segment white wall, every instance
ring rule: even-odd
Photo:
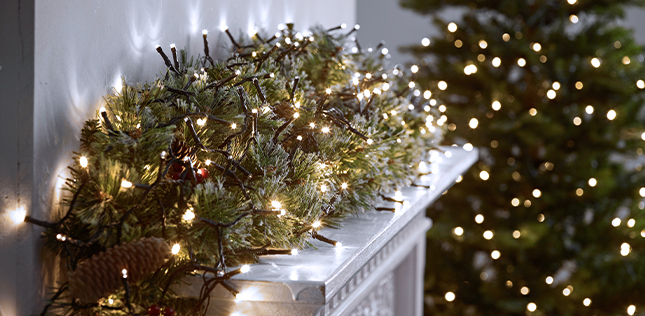
[[[422,38],[426,37],[430,38],[439,34],[433,24],[430,16],[422,16],[410,10],[401,8],[398,0],[357,0],[357,21],[361,26],[361,33],[359,37],[362,46],[374,47],[379,41],[384,40],[392,57],[390,61],[394,64],[413,60],[411,56],[399,53],[398,48],[405,45],[420,44]],[[638,42],[645,46],[645,10],[639,8],[627,10],[627,16],[623,24],[635,30],[634,35]],[[439,14],[448,21],[455,21],[459,19],[459,10],[452,9],[443,11]]]
[[[187,48],[190,54],[200,54],[202,49],[201,29],[208,29],[211,52],[230,44],[226,35],[218,29],[226,24],[235,36],[256,27],[275,33],[278,23],[293,22],[301,31],[319,23],[329,28],[344,23],[352,26],[356,20],[355,1],[337,0],[316,1],[312,0],[254,1],[250,0],[134,1],[67,0],[51,1],[21,0],[4,0],[0,12],[0,103],[0,222],[0,316],[28,315],[38,313],[44,304],[42,297],[47,295],[46,280],[52,280],[51,268],[43,266],[38,236],[42,230],[25,224],[14,224],[8,215],[18,206],[18,199],[29,215],[42,219],[51,219],[51,210],[56,207],[72,151],[78,150],[80,129],[85,120],[94,116],[104,96],[123,75],[128,83],[150,79],[164,69],[163,61],[153,47],[159,43],[170,57],[169,44],[176,43],[178,48]]]

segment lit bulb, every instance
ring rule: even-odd
[[[628,220],[627,225],[627,226],[631,228],[635,226],[635,219],[632,218]]]
[[[296,112],[293,114],[293,117],[297,119],[300,115],[298,114],[300,113]]]
[[[463,149],[467,151],[472,151],[474,148],[472,144],[471,143],[467,143],[463,145]]]
[[[515,230],[512,235],[513,235],[514,238],[517,239],[521,237],[521,232],[519,230]]]
[[[240,269],[241,274],[242,273],[246,273],[250,271],[250,266],[248,265],[242,265]]]
[[[487,230],[483,233],[483,237],[488,240],[492,239],[494,235],[494,234],[491,230]]]
[[[416,82],[410,81],[408,85],[408,86],[410,89],[414,88],[416,84],[414,83]]]
[[[280,209],[282,206],[280,202],[275,200],[271,201],[271,206],[276,209]]]
[[[639,89],[645,89],[645,81],[641,80],[638,80],[636,84]]]
[[[501,59],[499,57],[495,57],[494,59],[493,57],[492,63],[493,67],[497,67],[496,68],[500,66],[501,64]]]
[[[634,314],[636,310],[636,309],[635,305],[630,305],[627,309],[627,310],[628,315],[634,315]]]
[[[571,22],[575,24],[576,23],[578,23],[579,19],[577,16],[578,15],[570,15],[570,17],[569,18]]]
[[[347,189],[348,188],[348,184],[346,183],[342,183],[341,186],[342,189]]]
[[[321,192],[323,192],[323,193],[327,191],[328,189],[327,185],[323,184],[321,186]]]
[[[322,133],[328,133],[330,132],[330,128],[328,127],[324,127],[321,129]]]
[[[445,295],[445,297],[446,301],[450,302],[454,301],[454,300],[456,297],[454,293],[452,292],[447,292]]]
[[[577,126],[581,125],[582,121],[580,117],[575,117],[573,120],[574,125]]]
[[[202,33],[203,35],[207,35],[208,34],[208,30],[204,29],[203,28]]]
[[[541,44],[537,43],[534,43],[532,47],[535,52],[539,52],[541,49]]]
[[[491,258],[495,260],[499,259],[501,255],[501,253],[497,250],[495,250],[491,252]]]
[[[312,225],[313,228],[319,228],[321,226],[321,222],[318,220],[317,220],[313,222]]]
[[[439,81],[438,84],[438,88],[441,90],[446,90],[448,85],[447,84],[445,81]]]
[[[501,108],[501,103],[499,101],[495,100],[496,101],[493,101],[492,105],[492,109],[496,111],[499,111]]]
[[[533,312],[537,309],[537,305],[535,303],[531,302],[527,304],[527,309],[528,311]]]
[[[462,236],[464,232],[464,231],[462,227],[456,227],[453,229],[453,233],[457,236]]]
[[[476,118],[472,118],[469,122],[469,127],[472,129],[476,129],[478,125],[478,120]]]
[[[373,140],[371,139],[369,139],[366,141],[368,145],[369,145],[373,144]]]
[[[179,253],[180,249],[180,245],[179,244],[175,244],[173,245],[171,250],[173,255],[175,255]]]
[[[195,217],[195,215],[191,208],[187,210],[186,211],[182,217],[183,220],[186,221],[192,221]]]
[[[593,106],[589,105],[585,108],[586,113],[588,114],[592,114],[594,111],[594,110]]]
[[[530,289],[528,287],[524,286],[520,289],[521,294],[526,295],[530,292]]]
[[[534,189],[532,193],[535,198],[539,198],[541,195],[541,191],[538,189]]]
[[[123,179],[121,183],[121,187],[128,189],[126,188],[131,188],[133,186],[132,182],[128,181],[124,179]]]
[[[607,113],[607,119],[610,120],[614,120],[616,117],[616,111],[614,110],[609,110]]]
[[[591,65],[595,68],[599,68],[601,63],[599,59],[597,58],[592,58],[591,61]]]
[[[232,123],[231,126],[232,129],[236,129],[237,128],[237,124],[236,123]]]
[[[338,248],[342,248],[342,243],[340,242],[335,242],[335,247]]]
[[[526,60],[523,58],[519,58],[517,62],[517,63],[519,67],[524,67],[526,64]]]
[[[301,141],[303,139],[302,136],[299,135],[295,138],[299,141]]]
[[[452,33],[454,33],[457,29],[458,28],[456,24],[454,22],[450,22],[448,25],[448,31]]]
[[[617,217],[613,219],[611,223],[613,227],[617,227],[620,226],[621,222],[621,219]]]
[[[419,69],[420,68],[416,65],[412,65],[411,68],[411,72],[413,73],[417,73]]]
[[[423,38],[421,42],[421,44],[425,47],[429,46],[431,42],[430,43],[430,39],[426,38]]]
[[[328,94],[328,95],[332,93],[332,90],[329,88],[326,89],[326,94]]]
[[[545,282],[550,285],[551,284],[552,284],[554,280],[553,277],[549,276],[547,276]]]
[[[11,219],[14,223],[15,224],[23,223],[26,217],[26,210],[22,207],[18,207],[17,209],[8,212]]]
[[[551,89],[547,91],[547,98],[551,99],[552,101],[556,96],[556,91]]]
[[[86,168],[88,165],[88,161],[87,157],[83,156],[82,155],[79,159],[79,164],[80,162],[81,167]]]
[[[125,280],[128,276],[128,272],[127,269],[122,269],[122,276]]]
[[[583,305],[586,306],[590,306],[591,303],[591,299],[587,298],[586,297],[583,301]]]
[[[292,249],[291,251],[291,255],[297,255],[298,254],[298,250],[296,249]]]
[[[489,173],[487,171],[483,170],[482,170],[479,175],[480,177],[483,181],[487,181],[489,178]]]
[[[385,91],[389,90],[390,86],[390,84],[386,82],[386,83],[383,84],[382,89],[384,91]]]
[[[487,47],[487,42],[484,40],[480,40],[479,43],[478,43],[481,49],[486,49]]]
[[[594,178],[590,178],[588,181],[589,186],[594,187],[596,186],[597,182],[598,181]]]

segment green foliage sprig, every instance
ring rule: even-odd
[[[386,69],[381,53],[348,53],[350,46],[341,30],[316,29],[308,36],[295,32],[290,24],[279,36],[266,41],[256,36],[249,42],[241,39],[234,41],[230,59],[216,63],[209,55],[207,37],[204,33],[205,56],[192,60],[178,60],[174,46],[172,60],[157,47],[169,70],[164,76],[149,82],[123,86],[122,91],[105,96],[105,109],[98,112],[98,119],[88,120],[82,130],[80,150],[75,156],[67,186],[70,196],[65,202],[68,209],[63,218],[52,224],[28,218],[30,222],[44,226],[47,246],[65,261],[69,270],[74,270],[77,263],[114,246],[147,237],[163,238],[176,252],[164,267],[138,284],[125,284],[123,289],[93,304],[83,305],[74,297],[65,297],[66,284],[62,285],[44,312],[83,314],[140,314],[151,306],[171,306],[180,314],[203,313],[211,291],[219,284],[234,292],[224,281],[244,271],[236,266],[252,263],[262,254],[289,254],[291,250],[308,247],[310,238],[335,243],[317,232],[320,227],[338,227],[345,216],[372,210],[382,202],[381,193],[408,185],[420,174],[414,166],[441,140],[442,130],[432,119],[440,114],[415,92],[403,71]],[[187,297],[171,289],[183,276],[195,274],[206,275],[200,297]]]

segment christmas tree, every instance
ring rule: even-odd
[[[75,154],[66,188],[69,193],[62,213],[53,223],[26,216],[25,221],[44,227],[46,246],[58,256],[68,272],[42,313],[86,315],[198,315],[206,312],[213,289],[221,285],[234,296],[239,293],[226,280],[248,271],[261,255],[298,255],[298,250],[309,246],[312,238],[338,247],[339,243],[320,234],[320,227],[338,227],[345,216],[371,211],[394,211],[380,205],[388,192],[411,184],[421,174],[415,166],[424,163],[429,149],[435,148],[444,130],[426,119],[428,114],[437,115],[436,108],[426,107],[405,72],[386,68],[382,49],[364,51],[348,37],[358,29],[345,30],[345,24],[328,30],[318,28],[303,34],[284,24],[273,37],[257,34],[251,39],[235,38],[226,30],[231,42],[231,55],[225,60],[216,62],[209,56],[208,31],[203,32],[204,55],[191,60],[171,45],[171,57],[159,46],[155,47],[167,68],[166,74],[148,82],[129,84],[105,97],[106,105],[97,112],[98,118],[87,120],[81,132],[79,152]],[[203,283],[198,297],[189,296],[173,287],[186,278]]]
[[[642,107],[645,71],[641,47],[634,43],[631,32],[615,24],[629,5],[643,5],[644,1],[540,0],[518,1],[465,1],[401,0],[403,6],[423,14],[432,14],[448,7],[460,7],[464,13],[462,21],[444,21],[439,14],[433,17],[441,35],[404,49],[420,59],[417,82],[428,89],[427,97],[434,97],[448,116],[448,143],[469,142],[480,149],[480,160],[428,213],[435,223],[428,236],[426,279],[426,311],[432,315],[629,315],[645,311],[645,210],[641,165],[634,161],[642,152]]]

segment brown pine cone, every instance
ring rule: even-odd
[[[292,119],[295,112],[296,112],[288,101],[282,101],[284,102],[274,104],[274,113],[278,116],[284,119],[288,120]]]
[[[179,159],[183,159],[188,156],[191,155],[190,157],[194,162],[194,158],[191,154],[191,152],[192,148],[184,141],[179,140],[175,139],[172,143],[171,146],[171,150],[174,156],[178,158]]]
[[[144,279],[165,264],[166,260],[171,254],[169,245],[161,238],[142,238],[127,244],[118,245],[108,249],[104,252],[96,254],[90,258],[80,263],[74,271],[69,274],[69,288],[72,296],[80,299],[83,304],[96,302],[101,298],[111,294],[122,286],[122,270],[126,268],[128,282],[136,283]]]

